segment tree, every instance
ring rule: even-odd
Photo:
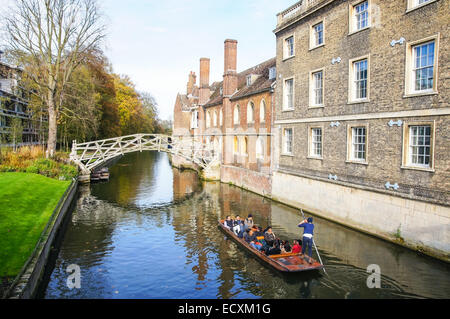
[[[14,117],[11,121],[11,125],[9,135],[10,144],[11,142],[13,145],[14,151],[18,149],[17,148],[18,144],[22,143],[23,134],[23,130],[22,119],[18,118],[19,117]]]
[[[105,35],[105,27],[102,22],[96,0],[16,0],[14,6],[9,10],[10,14],[4,17],[4,22],[8,46],[14,52],[19,63],[24,66],[24,71],[35,84],[36,93],[44,100],[48,114],[48,154],[52,157],[56,150],[58,122],[68,83],[74,70],[83,62],[87,54],[99,46]]]

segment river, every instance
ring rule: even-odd
[[[300,237],[301,230],[296,226],[302,217],[297,210],[232,186],[215,182],[201,182],[194,171],[180,171],[171,167],[167,155],[154,152],[146,152],[127,155],[110,168],[111,178],[109,182],[82,187],[69,221],[55,253],[47,277],[41,287],[40,298],[54,299],[59,298],[138,298],[166,299],[293,298],[450,298],[450,265],[314,216],[316,242],[327,272],[282,274],[262,264],[225,236],[217,227],[218,219],[230,215],[246,216],[251,212],[257,223],[263,226],[270,224],[278,237],[291,240]],[[381,289],[368,289],[367,284],[367,266],[377,264],[381,270]],[[70,289],[67,284],[69,265],[79,265],[81,273],[80,288]]]

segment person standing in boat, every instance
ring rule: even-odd
[[[314,218],[310,217],[307,220],[303,220],[298,226],[298,227],[302,227],[304,228],[303,237],[302,254],[304,255],[306,251],[306,247],[308,247],[308,255],[310,259],[312,256],[312,252],[313,238],[314,228],[313,219]]]

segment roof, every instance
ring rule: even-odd
[[[248,69],[237,74],[238,80],[238,86],[237,91],[231,98],[231,100],[235,100],[241,98],[269,90],[276,79],[269,80],[269,69],[276,66],[276,59],[275,57],[268,60]],[[205,105],[205,107],[209,107],[217,105],[222,104],[223,96],[220,91],[221,88],[223,88],[223,81],[221,82],[215,82],[211,85],[211,89],[213,92],[209,100]],[[248,75],[255,75],[260,76],[249,86],[246,85],[247,82],[246,79]]]

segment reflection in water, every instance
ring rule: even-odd
[[[271,224],[278,237],[292,240],[301,236],[297,225],[300,219],[299,212],[256,195],[225,184],[199,182],[196,172],[172,170],[165,154],[147,152],[140,154],[130,154],[120,160],[111,170],[111,180],[107,183],[94,185],[82,189],[45,292],[45,298],[286,298],[405,298],[425,297],[450,298],[450,270],[448,265],[385,242],[315,217],[317,243],[328,274],[318,273],[282,274],[261,264],[224,235],[217,227],[218,219],[230,215],[247,216],[248,212],[254,215],[256,222],[264,226]],[[67,276],[66,269],[71,263],[81,266],[82,278],[81,289],[69,290],[66,285]],[[379,264],[382,271],[382,289],[369,289],[366,285],[368,274],[365,269],[371,264]]]

